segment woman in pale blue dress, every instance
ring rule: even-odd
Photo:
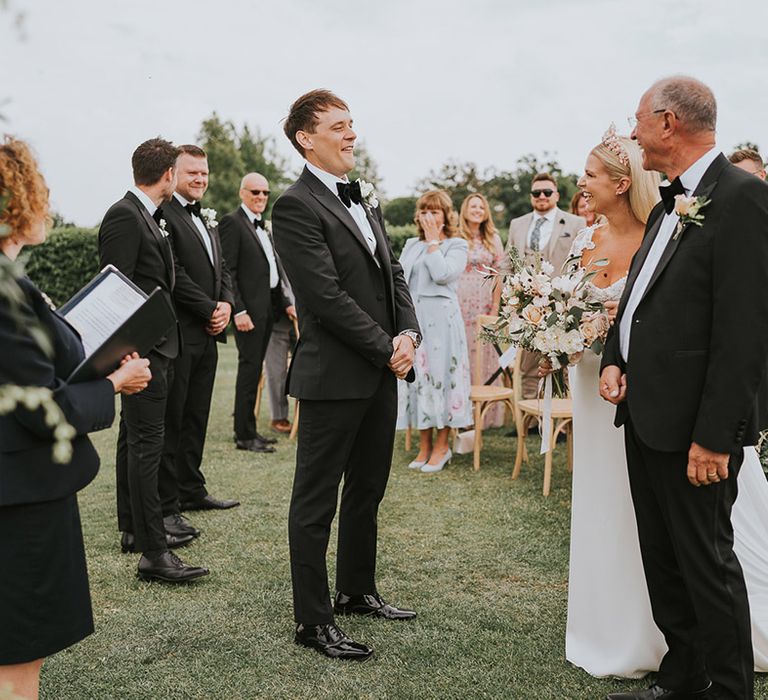
[[[472,424],[469,360],[465,330],[457,294],[458,282],[467,262],[468,243],[458,235],[456,217],[449,195],[443,191],[430,191],[421,196],[417,203],[415,220],[420,237],[407,240],[400,258],[400,262],[413,299],[422,335],[422,343],[416,351],[415,364],[416,381],[411,384],[399,381],[398,428],[412,427],[420,430],[420,450],[408,467],[426,472],[441,471],[452,457],[448,444],[449,430]],[[433,442],[433,428],[437,435]]]

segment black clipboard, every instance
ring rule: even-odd
[[[58,313],[64,317],[87,296],[95,291],[102,282],[110,275],[116,275],[145,299],[139,308],[126,320],[94,351],[77,366],[68,379],[69,383],[82,382],[105,377],[119,366],[120,361],[125,355],[136,352],[143,357],[170,333],[175,331],[176,319],[174,311],[162,290],[158,286],[148,295],[112,265],[108,265],[59,309]]]

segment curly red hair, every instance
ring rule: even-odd
[[[25,238],[43,220],[47,218],[49,209],[49,190],[28,144],[22,141],[6,135],[0,149],[0,215],[0,223],[9,226],[11,236]]]

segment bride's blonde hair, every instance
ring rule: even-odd
[[[642,163],[642,155],[638,144],[627,137],[615,135],[609,140],[605,139],[590,152],[602,162],[612,181],[618,181],[624,177],[630,178],[631,183],[627,193],[631,210],[636,218],[645,224],[651,211],[660,199],[659,190],[660,177],[657,172],[644,170]]]

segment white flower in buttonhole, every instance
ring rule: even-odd
[[[160,231],[163,236],[164,237],[168,237],[169,233],[166,229],[166,222],[164,218],[161,218],[158,224]]]
[[[217,211],[212,208],[201,208],[200,213],[206,224],[209,228],[213,228],[218,226],[217,215]]]
[[[372,208],[378,208],[379,202],[376,195],[374,186],[366,181],[358,178],[358,182],[360,187],[361,198]]]
[[[675,200],[674,211],[679,217],[679,219],[673,239],[677,238],[685,226],[692,224],[701,227],[704,221],[704,215],[700,213],[703,208],[710,204],[711,200],[701,197],[680,195],[676,195]]]

